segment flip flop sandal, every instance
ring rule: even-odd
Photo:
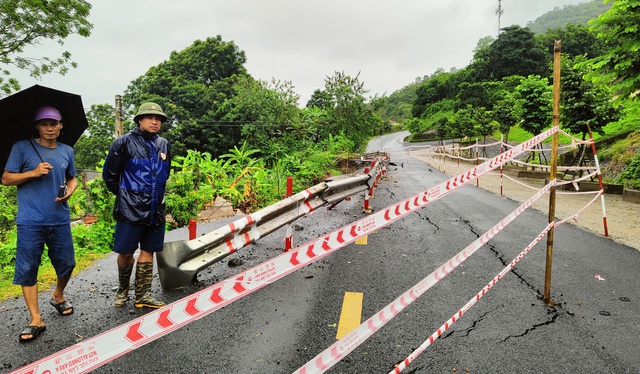
[[[37,338],[40,334],[46,330],[46,325],[42,325],[44,326],[29,326],[24,329],[20,334],[19,337],[19,341],[22,342],[28,342],[33,340]],[[31,335],[31,337],[29,338],[23,338],[23,335]]]
[[[50,301],[50,303],[57,311],[61,316],[68,316],[74,313],[74,309],[72,304],[68,300],[58,303],[57,304],[53,298]],[[63,313],[68,310],[70,310],[71,311],[67,313]]]

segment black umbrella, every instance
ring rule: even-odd
[[[38,85],[26,89],[0,100],[0,175],[3,171],[13,144],[19,140],[27,139],[37,136],[34,121],[35,111],[42,106],[52,106],[58,109],[62,116],[62,122],[64,126],[57,140],[72,147],[87,127],[88,123],[80,95],[69,93]]]

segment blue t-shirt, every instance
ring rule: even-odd
[[[5,167],[8,172],[22,173],[33,170],[42,162],[38,154],[54,168],[46,175],[29,180],[17,186],[18,206],[18,211],[15,224],[22,225],[50,226],[66,224],[70,223],[70,215],[67,201],[61,202],[55,202],[58,191],[68,178],[75,177],[76,173],[73,149],[66,144],[58,143],[56,148],[47,148],[32,140],[17,141],[13,146]],[[33,148],[37,149],[38,153]]]

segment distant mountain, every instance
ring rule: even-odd
[[[562,8],[557,7],[553,10],[544,14],[533,21],[527,22],[527,27],[537,34],[543,34],[549,29],[563,28],[568,24],[574,24],[576,25],[587,24],[590,19],[594,19],[608,10],[612,7],[613,1],[603,5],[603,0],[595,0],[583,3],[576,5],[566,5]]]

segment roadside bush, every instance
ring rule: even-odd
[[[14,225],[14,229],[9,231],[3,231],[4,239],[0,243],[0,281],[4,281],[11,280],[13,276],[15,260],[16,248],[17,232]]]
[[[17,213],[17,189],[14,187],[1,186],[0,191],[0,241],[4,242],[5,238],[5,234],[13,229],[15,225],[14,221]]]
[[[81,256],[87,253],[102,254],[110,252],[113,247],[113,241],[115,226],[113,222],[97,221],[98,222],[88,225],[75,225],[72,227],[72,231],[76,256]]]
[[[211,185],[207,183],[197,184],[193,173],[185,172],[179,172],[172,174],[167,184],[167,190],[165,196],[165,201],[168,214],[172,217],[171,227],[183,227],[188,225],[190,219],[197,218],[199,213],[206,202],[210,202],[214,196],[214,191]]]
[[[96,178],[86,183],[86,190],[82,190],[75,193],[72,198],[78,195],[77,200],[79,207],[85,214],[94,215],[102,222],[107,222],[114,223],[115,221],[112,214],[115,201],[115,196],[108,190],[104,181],[100,178]]]
[[[633,189],[640,190],[640,152],[636,152],[634,157],[626,166],[617,179],[617,183],[622,183],[627,187]]]

